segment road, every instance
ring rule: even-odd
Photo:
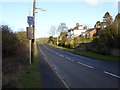
[[[49,45],[43,44],[39,44],[38,47],[40,51],[43,55],[46,60],[50,63],[53,68],[54,66],[54,68],[57,73],[62,79],[69,88],[120,88],[119,83],[120,85],[120,62],[105,61],[90,59],[92,58],[85,57],[78,55],[77,55],[67,52],[57,49]]]
[[[66,87],[59,77],[57,75],[54,70],[53,70],[49,64],[45,59],[40,50],[38,51],[39,57],[38,55],[39,61],[39,67],[41,80],[42,84],[42,88],[66,88]]]

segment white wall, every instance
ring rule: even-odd
[[[83,29],[84,28],[83,24],[82,26],[79,26],[78,29]]]
[[[84,32],[87,30],[85,30],[74,30],[74,35],[81,35],[83,31]]]

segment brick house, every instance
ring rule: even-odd
[[[96,34],[96,28],[91,28],[87,30],[88,31],[83,32],[81,36],[86,37],[93,37],[94,34]]]

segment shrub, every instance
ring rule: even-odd
[[[3,88],[7,87],[11,88],[9,87],[17,87],[19,86],[21,74],[22,74],[28,64],[28,40],[26,38],[26,34],[25,32],[13,33],[11,29],[7,26],[6,25],[2,25],[1,27],[2,31],[2,58],[3,56],[2,62],[2,66],[3,82]]]
[[[70,40],[70,48],[74,48],[74,40]]]

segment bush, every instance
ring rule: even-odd
[[[17,87],[18,87],[20,83],[20,79],[21,75],[24,71],[26,67],[28,64],[28,40],[26,38],[26,32],[22,32],[14,33],[12,31],[8,26],[4,25],[1,26],[2,32],[2,58],[3,56],[2,62],[2,66],[3,82],[3,88],[10,87],[8,88],[14,87],[12,88]]]
[[[79,38],[80,37],[75,37],[74,39],[74,43],[75,47],[79,46],[80,41]]]
[[[2,54],[3,58],[6,57],[10,57],[16,54],[17,48],[17,47],[19,43],[17,43],[17,39],[15,35],[8,26],[1,26],[2,30]]]
[[[102,30],[100,30],[100,32],[96,38],[95,36],[95,38],[92,42],[90,47],[89,45],[89,49],[95,52],[102,54],[110,54],[112,49],[114,48],[119,49],[120,47],[120,32],[119,34],[120,28],[118,27],[117,29],[117,24],[116,26],[114,21],[112,24],[108,24],[107,27]]]
[[[74,40],[70,40],[70,48],[74,48]]]

